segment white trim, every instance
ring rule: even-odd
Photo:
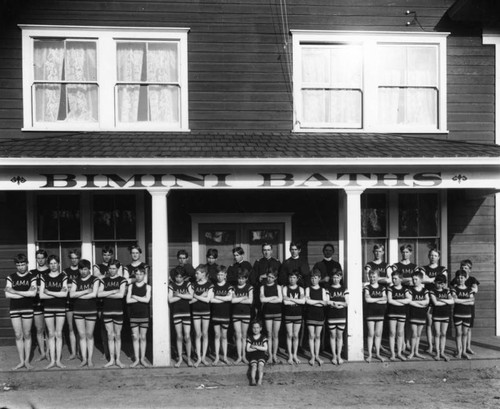
[[[495,194],[495,268],[494,275],[495,279],[496,295],[496,330],[495,332],[496,336],[500,336],[500,191]]]
[[[94,244],[92,238],[93,223],[92,220],[92,207],[91,192],[81,192],[81,200],[80,204],[81,208],[81,246],[82,258],[91,261],[91,264],[97,264],[94,252]]]
[[[220,166],[254,166],[258,167],[267,166],[339,166],[416,166],[434,166],[438,165],[449,166],[500,166],[500,153],[498,157],[423,157],[389,158],[368,157],[364,158],[286,158],[160,158],[76,158],[1,158],[2,167],[13,167],[28,166],[32,168],[39,166],[62,166],[66,167],[73,166],[101,166],[108,167],[125,166],[129,167],[134,166],[177,166],[181,167]]]
[[[27,228],[27,250],[28,264],[30,269],[35,269],[37,265],[36,260],[36,225],[35,227],[36,219],[34,209],[34,192],[26,192],[26,196]]]
[[[199,239],[199,223],[236,223],[240,224],[251,223],[284,223],[284,259],[292,239],[292,217],[293,213],[191,213],[191,219],[192,247],[191,251],[192,257],[192,263],[196,266],[202,262],[199,257],[200,246]]]
[[[447,190],[440,190],[440,207],[441,211],[440,224],[440,247],[441,257],[440,261],[442,266],[449,266],[448,253],[448,201]],[[448,278],[450,278],[450,273],[448,273]]]
[[[483,45],[495,45],[495,142],[497,145],[500,144],[500,34],[489,34],[483,33]]]
[[[361,128],[331,128],[326,123],[324,128],[318,131],[347,132],[392,132],[447,133],[447,81],[446,38],[451,33],[425,32],[351,31],[314,30],[291,30],[292,35],[293,59],[293,132],[317,132],[320,124],[305,124],[302,117],[302,47],[308,44],[323,45],[345,43],[361,45],[363,54],[362,81],[363,100],[361,110]],[[425,126],[419,127],[412,124],[400,126],[396,125],[383,126],[378,124],[378,119],[376,113],[378,105],[376,84],[377,78],[371,62],[376,61],[377,55],[377,46],[382,43],[437,46],[437,82],[438,96],[437,105],[438,113],[436,126]]]
[[[135,130],[156,132],[175,131],[185,132],[189,131],[188,82],[188,66],[187,62],[188,48],[187,42],[188,28],[106,27],[23,25],[19,25],[22,31],[23,89],[23,113],[24,117],[23,130],[40,131],[44,130],[59,131],[114,131]],[[33,39],[39,37],[64,38],[86,38],[95,40],[97,47],[97,79],[99,100],[98,121],[94,123],[68,122],[35,122],[32,89],[34,81],[33,61],[34,57],[34,44]],[[174,42],[178,45],[178,58],[180,93],[180,103],[179,110],[180,120],[178,124],[147,122],[124,124],[116,124],[115,103],[115,93],[114,88],[117,83],[116,72],[116,41],[121,39],[128,40],[160,40]]]
[[[399,202],[399,191],[391,190],[388,195],[388,212],[389,216],[388,225],[388,247],[386,257],[388,264],[393,264],[399,262],[399,242],[398,244],[399,229],[398,224],[399,210],[398,206]]]

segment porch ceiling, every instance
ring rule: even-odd
[[[0,141],[0,158],[31,158],[35,159],[62,158],[82,159],[86,158],[103,159],[133,158],[142,159],[183,159],[210,158],[217,159],[302,158],[340,158],[344,159],[367,158],[490,158],[500,158],[500,145],[445,140],[441,137],[432,138],[426,136],[386,134],[291,133],[247,132],[221,133],[192,131],[188,133],[69,133],[46,136],[33,136],[26,134],[26,138]]]

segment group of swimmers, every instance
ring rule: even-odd
[[[214,249],[207,250],[207,262],[194,268],[188,262],[188,253],[182,249],[176,254],[180,264],[171,270],[168,296],[176,338],[177,353],[176,368],[182,364],[184,344],[187,366],[208,365],[209,328],[213,327],[213,365],[228,363],[228,329],[232,325],[236,355],[235,363],[251,363],[252,382],[260,383],[264,363],[278,363],[279,337],[282,320],[286,327],[287,362],[292,365],[300,363],[298,352],[303,321],[307,325],[310,356],[309,365],[323,364],[320,354],[322,330],[326,322],[328,326],[332,364],[343,364],[342,353],[349,298],[340,264],[333,259],[334,247],[330,243],[323,246],[324,258],[310,270],[308,264],[300,255],[300,244],[292,242],[290,246],[291,257],[282,264],[272,256],[272,244],[262,244],[262,257],[252,265],[245,259],[242,247],[233,248],[234,264],[227,268],[217,265],[218,251]],[[79,250],[69,251],[71,266],[61,272],[58,256],[48,256],[44,249],[36,252],[37,268],[29,272],[26,255],[18,255],[15,260],[17,271],[8,277],[5,292],[11,303],[11,315],[20,362],[14,369],[31,368],[31,328],[34,321],[41,358],[51,360],[47,368],[64,366],[61,362],[63,324],[68,323],[70,359],[76,358],[77,348],[73,322],[78,334],[82,366],[93,366],[94,332],[97,320],[104,324],[109,360],[105,366],[124,366],[120,359],[122,326],[125,314],[130,322],[134,351],[133,365],[149,366],[145,357],[151,287],[147,282],[149,267],[140,260],[142,250],[137,246],[131,246],[131,264],[123,266],[113,258],[113,249],[106,247],[102,251],[103,262],[92,267],[88,260],[81,260]],[[439,250],[429,251],[429,264],[423,268],[411,263],[412,245],[401,246],[401,261],[391,266],[384,262],[384,246],[376,245],[373,250],[374,259],[364,267],[368,281],[363,288],[366,311],[367,361],[372,361],[372,350],[382,362],[381,343],[384,321],[388,324],[390,360],[420,357],[419,346],[422,329],[427,324],[428,353],[435,351],[435,359],[450,359],[444,352],[447,330],[453,304],[453,317],[456,330],[457,356],[470,359],[470,329],[473,325],[474,299],[479,283],[469,274],[473,263],[464,259],[454,279],[448,285],[447,269],[439,264]],[[191,324],[193,328],[196,360],[192,361]],[[406,358],[402,352],[409,343],[411,352]],[[47,350],[43,341],[47,332]]]

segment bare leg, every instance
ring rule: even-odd
[[[204,319],[201,324],[202,332],[202,355],[201,362],[206,366],[208,366],[208,363],[206,359],[207,349],[208,351],[209,338],[208,334],[209,326],[210,321],[208,319]]]
[[[336,345],[337,343],[337,361],[339,365],[343,364],[345,362],[344,361],[341,356],[342,352],[343,344],[343,330],[339,328],[337,328],[336,332],[337,340]]]
[[[249,324],[247,323],[242,322],[242,344],[243,342],[242,349],[242,361],[246,364],[248,364],[248,359],[247,361],[246,355],[245,340],[248,333],[248,328]]]
[[[268,353],[269,357],[268,360],[268,364],[272,364],[273,362],[273,320],[265,320],[265,325],[268,336]]]
[[[367,353],[366,362],[370,363],[372,359],[372,352],[375,334],[375,321],[367,321],[367,333],[368,331],[367,338]]]
[[[419,347],[420,343],[421,335],[424,325],[417,325],[417,333],[415,351],[415,356],[419,358],[424,358],[424,356],[419,353]]]
[[[427,339],[428,345],[427,353],[432,354],[433,352],[433,340],[435,341],[435,338],[433,339],[433,332],[432,319],[432,315],[430,312],[430,308],[427,313],[426,330]]]
[[[311,325],[308,325],[309,346],[311,357],[312,358],[308,361],[311,366],[314,366],[315,364],[316,359],[315,354],[315,326]]]
[[[228,357],[227,358],[228,346],[228,341],[227,336],[228,328],[226,327],[227,328],[222,327],[221,330],[221,338],[222,356],[221,361],[225,363],[225,364],[229,364]]]
[[[397,324],[396,328],[397,334],[396,332],[397,340],[397,356],[400,360],[405,361],[406,359],[403,354],[404,349],[405,337],[405,321],[398,321]]]
[[[35,314],[33,320],[35,325],[37,342],[39,348],[40,356],[35,361],[41,361],[47,358],[47,353],[48,345],[46,345],[45,333],[46,328],[45,325],[44,314],[43,313],[39,314]]]
[[[238,364],[242,362],[243,354],[243,348],[242,327],[242,321],[237,320],[239,321],[234,321],[233,324],[235,335],[236,346],[237,354],[237,358],[234,364]]]
[[[139,327],[139,332],[140,354],[140,360],[141,364],[145,367],[150,367],[151,365],[147,362],[146,357],[147,338],[147,334],[148,328],[146,327]]]
[[[471,359],[470,355],[467,354],[467,350],[466,346],[468,341],[468,337],[469,327],[463,326],[462,343],[462,352],[461,356],[466,359],[469,360]]]
[[[192,348],[191,337],[191,329],[190,320],[188,323],[187,321],[182,323],[183,329],[184,339],[186,350],[187,363],[188,367],[192,367],[193,363],[191,359]]]
[[[116,356],[115,362],[118,367],[123,368],[126,366],[121,362],[120,358],[121,352],[121,336],[122,324],[118,324],[114,323],[115,341],[115,358]]]
[[[50,369],[56,365],[56,356],[55,352],[56,348],[55,343],[56,345],[55,336],[56,326],[55,317],[46,317],[45,320],[46,327],[48,334],[47,340],[49,353],[50,357],[50,363],[46,367],[46,369]]]
[[[75,319],[75,326],[78,333],[78,335],[80,347],[81,356],[82,360],[80,364],[80,368],[86,366],[88,362],[87,359],[87,346],[86,327],[86,323],[85,319],[80,318],[76,318],[78,319]]]
[[[382,336],[383,326],[383,321],[377,321],[375,324],[375,338],[374,336],[375,350],[376,358],[382,362],[386,361],[385,360],[380,354],[380,349]]]
[[[389,319],[389,342],[390,354],[391,354],[389,359],[392,361],[396,361],[395,342],[396,336],[397,320],[393,319]]]
[[[294,363],[294,356],[292,350],[293,329],[294,325],[292,322],[286,322],[286,327],[287,335],[286,340],[287,348],[288,358],[287,362],[291,365],[295,364]]]
[[[133,326],[132,328],[131,326],[132,339],[134,355],[134,360],[130,367],[133,368],[138,366],[140,362],[140,356],[139,335],[139,327],[137,326]],[[178,324],[176,324],[175,327],[177,334],[177,347],[178,345],[178,338],[179,340],[177,328]],[[182,337],[181,339],[181,345],[182,343]],[[177,363],[176,366],[177,368]]]
[[[463,351],[462,338],[462,330],[463,326],[461,325],[457,325],[456,328],[456,349],[457,347],[456,355],[457,357],[461,357]]]
[[[114,326],[112,321],[108,322],[106,322],[105,325],[107,336],[107,341],[109,352],[109,359],[108,363],[105,364],[104,367],[109,367],[115,365],[115,339]]]
[[[76,358],[76,352],[77,348],[76,341],[75,329],[73,323],[73,311],[66,311],[66,320],[68,327],[69,347],[70,351],[70,355],[67,360],[72,360]]]
[[[448,326],[448,322],[443,322],[441,325],[441,337],[440,341],[441,355],[445,361],[449,361],[449,357],[445,354],[446,340],[446,335]]]
[[[297,356],[299,343],[299,336],[302,324],[300,320],[298,323],[294,323],[293,326],[292,346],[293,358],[296,364],[300,364],[300,361]]]
[[[471,348],[472,330],[472,328],[470,327],[468,328],[467,343],[466,351],[469,355],[470,354],[474,355],[475,353]]]
[[[201,318],[196,318],[198,319],[193,319],[193,323],[195,332],[195,347],[197,358],[196,362],[194,363],[194,367],[197,368],[201,362],[202,360],[201,344],[202,332],[201,328],[202,324],[202,322]]]
[[[331,362],[333,365],[337,365],[337,348],[336,343],[337,339],[336,334],[336,328],[332,329],[330,329],[330,346],[332,353],[332,357]]]
[[[219,324],[214,324],[214,338],[215,354],[215,358],[212,364],[213,366],[217,366],[219,361],[219,353],[221,341],[221,325]]]
[[[438,362],[441,358],[441,347],[440,343],[441,339],[441,322],[437,321],[435,322],[434,323],[434,331],[435,337],[434,341],[435,351],[434,359]]]
[[[262,381],[264,372],[264,364],[263,362],[259,362],[258,365],[258,374],[257,385],[261,386],[262,385]]]
[[[86,320],[85,324],[86,328],[87,348],[87,353],[88,367],[92,368],[94,366],[93,362],[94,344],[94,331],[96,323],[96,321],[92,320]]]
[[[15,333],[15,338],[16,346],[19,358],[19,364],[11,369],[15,370],[19,369],[25,366],[25,347],[23,331],[22,319],[20,316],[15,318],[11,318],[12,325]],[[30,350],[28,354],[29,357]]]
[[[282,362],[278,359],[277,355],[279,348],[279,333],[281,325],[281,320],[274,320],[273,323],[272,338],[273,336],[273,361],[276,363],[280,363]]]
[[[315,329],[314,343],[315,355],[316,361],[318,362],[319,366],[322,366],[323,362],[323,360],[319,358],[321,342],[321,337],[323,326],[316,326]]]
[[[252,386],[256,385],[256,377],[257,367],[257,363],[252,363],[251,368],[251,383],[250,383]]]

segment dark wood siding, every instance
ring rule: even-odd
[[[474,330],[483,335],[495,335],[495,269],[495,197],[493,193],[481,190],[454,190],[449,192],[448,197],[449,250],[450,268],[452,277],[459,267],[461,260],[470,259],[473,265],[472,275],[480,281],[479,291],[476,300],[476,320]]]
[[[315,0],[307,3],[297,0],[287,0],[286,7],[280,7],[280,3],[266,0],[251,0],[201,1],[195,0],[159,1],[26,1],[4,2],[4,25],[0,47],[0,138],[22,137],[21,31],[15,24],[46,24],[189,27],[189,101],[190,129],[195,130],[233,131],[237,130],[288,131],[292,129],[293,108],[291,91],[290,44],[289,29],[328,30],[371,30],[422,31],[418,25],[405,26],[410,19],[404,14],[407,9],[416,11],[420,23],[425,31],[450,30],[448,57],[448,121],[450,133],[447,138],[481,142],[493,142],[494,116],[494,50],[493,46],[482,46],[480,30],[465,35],[457,24],[442,25],[443,16],[453,0],[394,0],[345,0],[333,2],[329,0]],[[38,137],[43,133],[28,133],[25,137]]]

